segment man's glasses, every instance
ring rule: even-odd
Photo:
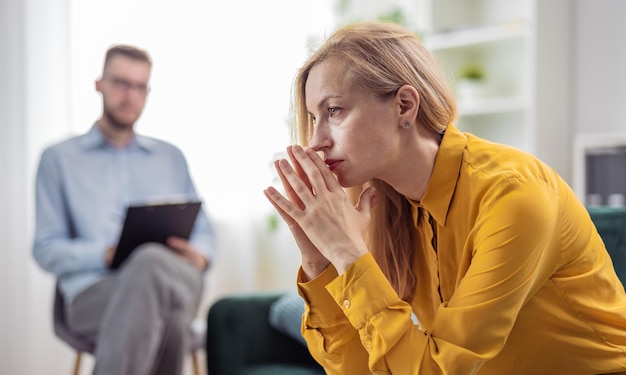
[[[127,93],[131,90],[136,90],[139,94],[146,95],[150,91],[150,87],[144,84],[139,84],[133,83],[125,79],[117,77],[104,77],[103,79],[111,83],[113,89],[119,92]]]

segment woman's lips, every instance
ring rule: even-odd
[[[340,160],[327,159],[325,162],[331,171],[333,171],[340,165],[342,161]]]

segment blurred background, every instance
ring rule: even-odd
[[[401,0],[381,2],[374,0],[240,0],[234,1],[166,0],[0,0],[0,239],[0,375],[68,374],[74,353],[54,337],[51,320],[54,278],[40,270],[30,255],[34,225],[34,175],[41,151],[49,144],[88,130],[100,114],[101,100],[93,85],[101,72],[105,50],[114,43],[134,44],[149,51],[154,61],[149,100],[136,128],[139,133],[165,139],[179,146],[186,155],[197,188],[217,228],[219,256],[209,276],[200,315],[219,297],[230,294],[294,289],[299,256],[286,227],[277,218],[261,191],[268,185],[277,185],[271,164],[290,142],[288,120],[292,81],[298,68],[312,50],[340,25],[357,20],[384,19],[400,23],[414,31],[440,59],[456,89],[460,108],[459,127],[495,141],[510,144],[536,154],[561,174],[583,200],[603,205],[611,195],[626,194],[626,127],[623,112],[626,102],[626,44],[626,2],[617,0]]]

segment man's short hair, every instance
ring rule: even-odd
[[[104,64],[104,70],[112,58],[116,56],[123,56],[135,60],[147,63],[150,66],[152,66],[152,61],[150,55],[146,51],[133,46],[127,45],[116,45],[109,48],[106,53]]]

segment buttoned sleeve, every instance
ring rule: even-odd
[[[312,356],[323,366],[327,374],[365,374],[369,372],[367,365],[367,353],[361,344],[357,330],[351,324],[344,313],[331,294],[326,290],[326,286],[337,278],[337,272],[331,264],[323,273],[316,278],[305,283],[301,268],[298,279],[298,289],[305,302],[305,312],[303,318],[302,332]]]
[[[542,181],[510,179],[494,185],[480,202],[481,207],[465,246],[472,253],[471,264],[451,298],[437,308],[433,326],[425,332],[411,320],[412,307],[399,298],[370,254],[359,259],[340,277],[328,271],[301,288],[309,303],[305,327],[310,350],[330,374],[372,373],[401,375],[475,374],[485,361],[496,356],[502,349],[512,329],[520,309],[547,280],[554,271],[558,260],[558,196]],[[449,217],[449,226],[468,217],[461,217],[460,211],[457,217]],[[440,256],[445,256],[446,248],[438,248]]]
[[[34,258],[42,268],[58,276],[74,272],[106,269],[105,259],[104,255],[108,245],[104,239],[94,238],[75,238],[75,227],[69,214],[63,191],[63,171],[55,148],[49,148],[42,154],[36,177],[36,229],[33,250]]]
[[[408,374],[417,373],[428,340],[426,334],[415,325],[411,317],[412,311],[411,306],[400,299],[376,263],[371,254],[367,254],[362,257],[340,277],[335,279],[326,287],[336,304],[342,307],[343,312],[353,327],[358,330],[361,345],[368,353],[368,365],[369,371],[375,374],[385,374],[389,373]]]
[[[211,263],[217,257],[217,249],[215,235],[212,220],[206,205],[203,204],[195,222],[189,240],[192,245],[200,252],[204,255],[207,260]],[[184,195],[191,200],[201,200],[190,174],[187,162],[182,152],[178,149],[174,149],[178,158],[173,158],[178,164],[177,169],[183,172],[185,190]]]

